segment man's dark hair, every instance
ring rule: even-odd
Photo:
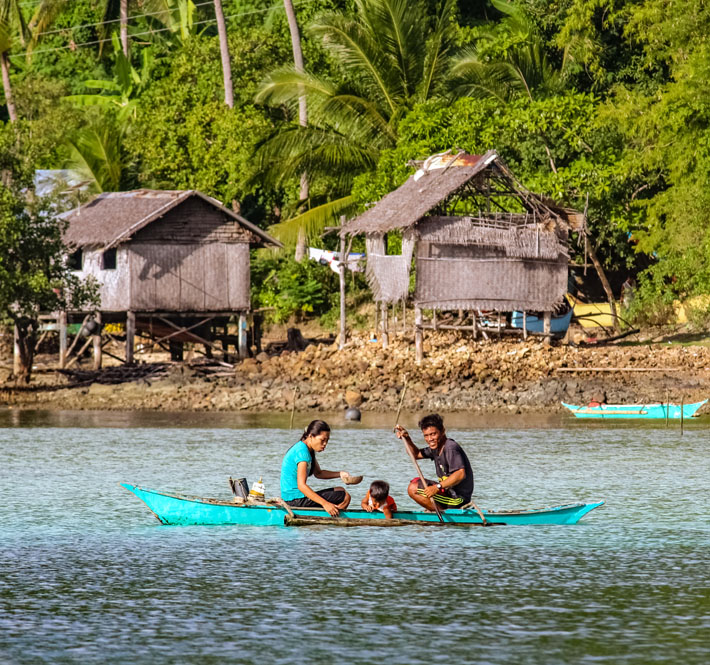
[[[421,430],[428,429],[426,428],[434,427],[443,433],[444,429],[444,425],[443,418],[438,414],[431,414],[424,417],[419,421],[418,425]]]
[[[390,488],[389,484],[385,481],[378,480],[373,482],[370,487],[370,497],[378,502],[383,502],[388,497]]]
[[[330,427],[325,421],[319,420],[314,420],[307,426],[303,433],[301,440],[303,441],[310,436],[317,436],[323,432],[331,432]]]

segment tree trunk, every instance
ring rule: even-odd
[[[234,99],[230,57],[226,27],[222,4],[221,0],[214,0],[215,13],[217,24],[219,38],[223,76],[223,81],[225,96],[225,104],[230,108],[234,108]]]
[[[17,320],[15,324],[17,332],[17,342],[19,350],[19,371],[16,380],[19,383],[29,383],[30,381],[33,362],[36,349],[38,326],[38,321],[31,319],[22,318]]]
[[[305,72],[304,62],[299,29],[292,0],[284,0],[284,5],[290,31],[295,70],[300,73]],[[304,258],[306,251],[306,240],[305,231],[300,229],[296,248],[295,259],[300,262]],[[299,99],[299,125],[303,127],[307,127],[307,106],[305,94],[300,94]],[[309,197],[309,185],[307,173],[303,172],[301,176],[299,197],[300,201],[306,201]]]
[[[2,71],[2,81],[9,118],[11,122],[16,122],[17,116],[13,98],[9,72],[9,60],[6,52],[0,53],[0,68]]]
[[[298,231],[298,235],[294,257],[297,262],[301,262],[306,257],[308,250],[307,243],[307,239],[305,230],[302,226]]]
[[[128,15],[128,0],[120,0],[120,40],[122,45],[122,49],[125,56],[127,59],[129,56],[129,48],[127,27]]]

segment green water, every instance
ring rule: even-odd
[[[519,508],[604,498],[608,503],[574,526],[432,531],[424,527],[336,529],[332,528],[162,527],[142,503],[116,484],[122,480],[157,489],[227,497],[227,476],[264,477],[268,495],[276,495],[281,455],[296,438],[285,417],[190,414],[27,413],[0,410],[0,663],[315,663],[319,664],[426,663],[554,664],[559,663],[662,663],[705,664],[710,662],[710,521],[708,517],[709,440],[703,423],[691,423],[681,438],[678,427],[593,424],[544,419],[451,418],[451,433],[469,452],[475,470],[477,503],[490,508]],[[381,416],[349,429],[336,417],[331,446],[319,457],[322,466],[388,480],[401,507],[410,505],[404,489],[413,472],[400,444],[391,434],[391,416]]]

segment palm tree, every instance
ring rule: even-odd
[[[343,79],[335,83],[289,67],[278,70],[269,77],[257,95],[257,102],[286,105],[295,110],[304,95],[308,102],[308,123],[281,128],[260,146],[257,155],[261,176],[272,183],[280,183],[308,172],[310,178],[326,175],[334,185],[337,198],[325,207],[319,206],[275,227],[275,232],[289,238],[294,227],[310,226],[311,230],[331,216],[336,216],[353,203],[348,195],[355,176],[374,167],[381,151],[396,144],[398,120],[416,104],[430,99],[443,91],[447,61],[452,44],[452,14],[455,4],[453,0],[445,0],[437,14],[430,17],[426,0],[355,0],[355,15],[333,12],[325,14],[309,30],[320,39],[342,68]]]
[[[294,8],[291,0],[284,0],[284,6],[287,18],[291,38],[294,62],[294,70],[302,75],[305,71],[299,28]],[[302,226],[299,231],[296,247],[295,257],[296,261],[300,261],[305,257],[307,240],[305,231]],[[299,126],[304,127],[308,126],[307,107],[307,101],[302,89],[299,95]],[[309,190],[308,175],[305,170],[301,175],[299,196],[300,202],[306,202],[309,197]]]
[[[28,57],[32,48],[66,0],[41,0],[28,24],[25,19],[22,10],[23,3],[18,0],[0,0],[0,67],[4,94],[9,117],[11,122],[15,122],[17,118],[17,112],[14,104],[10,76],[10,68],[9,53],[17,39],[22,46],[27,48]]]
[[[14,122],[18,119],[13,98],[10,76],[10,64],[8,54],[14,43],[16,36],[24,46],[29,38],[29,32],[24,18],[19,0],[0,0],[0,65],[4,95],[10,121]]]
[[[225,103],[229,108],[233,108],[234,104],[234,98],[230,56],[224,15],[221,0],[214,0],[215,13],[217,24],[220,48],[225,96]]]
[[[547,57],[544,42],[521,7],[503,0],[491,0],[495,8],[506,15],[500,24],[482,35],[482,41],[493,40],[501,30],[514,37],[514,44],[507,49],[505,57],[499,60],[489,61],[481,58],[479,46],[469,47],[452,59],[450,87],[455,96],[496,97],[504,103],[519,95],[527,96],[531,101],[535,97],[545,96],[559,91],[563,82],[562,72],[555,69]]]

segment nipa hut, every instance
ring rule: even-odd
[[[530,192],[520,184],[495,152],[491,150],[482,155],[442,153],[428,158],[406,182],[345,226],[342,233],[346,235],[365,234],[368,279],[376,302],[381,303],[385,313],[387,303],[395,303],[408,297],[412,260],[415,256],[416,276],[414,296],[417,357],[421,358],[421,333],[424,328],[437,328],[436,311],[458,310],[468,313],[473,323],[469,326],[438,326],[477,330],[476,316],[485,311],[507,312],[515,310],[544,313],[548,334],[550,314],[561,303],[567,287],[569,254],[568,245],[569,229],[583,227],[583,214],[556,205],[547,199]],[[402,254],[387,255],[387,233],[402,232]],[[422,320],[422,309],[433,311],[432,322],[428,324]]]
[[[244,316],[250,308],[250,247],[280,246],[279,242],[240,215],[225,207],[218,201],[196,190],[170,191],[140,189],[133,191],[101,194],[90,202],[67,213],[68,228],[65,233],[65,242],[74,251],[69,260],[82,277],[93,276],[98,282],[100,290],[99,322],[126,321],[126,361],[133,360],[133,338],[136,329],[165,332],[161,341],[188,340],[211,344],[208,334],[202,333],[213,319],[240,315],[238,350],[242,356],[246,351]],[[75,316],[85,313],[68,313]]]

